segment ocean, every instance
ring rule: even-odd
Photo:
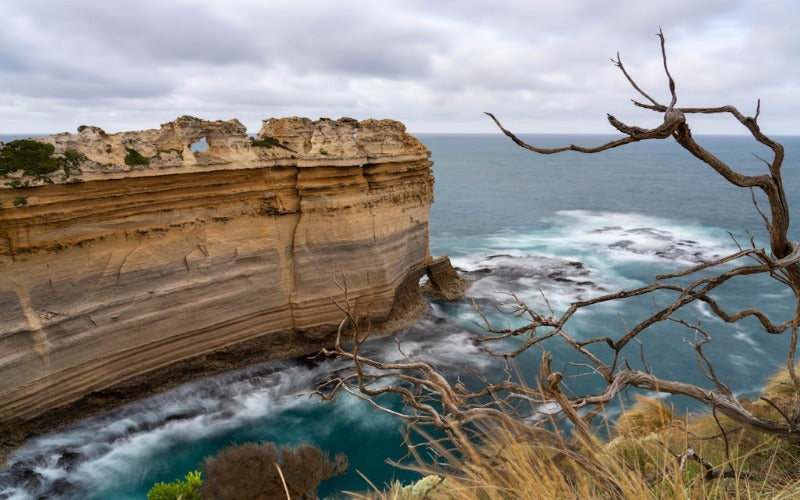
[[[564,310],[571,301],[651,282],[656,274],[674,271],[736,250],[736,241],[745,246],[751,236],[760,247],[766,243],[762,222],[751,201],[751,191],[733,187],[670,140],[640,143],[594,155],[574,153],[540,156],[518,148],[502,135],[418,134],[434,159],[435,200],[430,219],[432,255],[446,254],[464,274],[476,280],[464,302],[431,304],[427,315],[397,336],[406,354],[433,362],[451,378],[476,370],[485,374],[500,373],[497,359],[484,355],[472,341],[480,332],[472,301],[485,307],[508,302],[511,291],[533,306]],[[216,377],[196,381],[76,424],[73,428],[32,439],[12,455],[0,476],[0,498],[34,498],[41,496],[117,499],[143,498],[154,482],[174,480],[201,466],[203,458],[233,443],[271,441],[281,444],[313,443],[332,454],[344,452],[350,460],[349,472],[322,484],[321,497],[344,490],[363,491],[370,488],[361,474],[379,487],[392,479],[410,480],[417,476],[385,463],[403,457],[401,422],[349,396],[328,404],[308,395],[317,385],[348,368],[338,360],[288,360],[257,365]],[[701,306],[692,306],[685,316],[701,320],[714,339],[705,349],[720,375],[740,397],[757,397],[766,379],[784,363],[789,336],[764,334],[755,322],[723,325]],[[644,357],[658,376],[704,384],[691,344],[692,333],[667,325],[642,334]],[[578,337],[619,336],[622,329],[658,309],[662,296],[589,310],[575,318],[572,333]],[[792,295],[765,279],[733,279],[716,296],[731,310],[755,304],[778,320],[788,319],[793,309]],[[754,155],[768,157],[770,151],[746,136],[708,136],[698,139],[707,148],[748,174],[766,169]],[[800,214],[800,137],[779,137],[787,152],[782,173],[791,211]],[[607,136],[539,135],[522,137],[536,145],[601,144]],[[393,338],[370,341],[366,351],[373,355],[399,359]],[[699,409],[683,398],[654,393],[680,412]],[[538,353],[518,359],[520,374],[537,374]],[[593,389],[592,379],[565,377],[576,391]],[[569,351],[555,345],[555,368],[574,359]],[[611,419],[633,398],[628,393],[607,410]],[[490,314],[497,325],[515,325],[519,321],[499,313]],[[796,241],[800,235],[795,225],[790,233]],[[638,346],[630,359],[638,364]]]

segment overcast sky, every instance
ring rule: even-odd
[[[0,133],[48,133],[74,130],[81,124],[97,125],[111,132],[151,128],[185,113],[207,119],[238,118],[256,133],[262,119],[281,116],[391,118],[403,121],[412,132],[496,132],[483,110],[495,112],[509,127],[520,132],[614,132],[604,119],[607,111],[638,126],[652,126],[659,118],[629,105],[635,94],[609,59],[619,51],[630,73],[657,99],[668,101],[656,33],[660,25],[666,34],[670,67],[677,83],[679,106],[733,105],[752,115],[758,98],[762,100],[760,123],[767,134],[800,134],[800,4],[797,0],[545,1],[339,0],[335,1],[267,0],[64,0],[0,0]],[[730,120],[702,119],[692,129],[707,133],[741,133]]]

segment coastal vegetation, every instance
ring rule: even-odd
[[[200,488],[203,484],[202,473],[198,471],[187,472],[184,480],[179,479],[168,483],[160,482],[153,486],[147,494],[147,500],[173,500],[177,499],[186,500],[199,500],[202,498],[200,494]]]
[[[317,490],[320,483],[345,471],[348,466],[347,458],[342,454],[337,454],[332,461],[329,455],[315,446],[307,445],[300,445],[295,448],[281,446],[279,450],[274,443],[246,443],[241,445],[232,446],[215,455],[204,460],[203,468],[206,478],[201,491],[204,498],[213,499],[248,498],[288,498],[306,500],[317,498]]]
[[[251,138],[251,145],[254,147],[273,148],[275,147],[284,149],[289,151],[293,151],[283,144],[277,139],[270,136],[266,135],[258,138]]]
[[[393,483],[388,489],[351,494],[351,498],[406,500],[457,500],[523,498],[617,498],[636,499],[653,498],[757,498],[764,499],[797,498],[800,493],[800,478],[796,469],[800,454],[798,443],[745,426],[719,414],[677,415],[661,400],[639,396],[635,405],[620,416],[614,425],[604,431],[609,439],[603,440],[596,434],[590,442],[572,438],[567,434],[557,434],[556,439],[547,441],[521,440],[513,429],[498,427],[487,428],[479,441],[470,438],[459,442],[459,453],[455,453],[433,438],[428,441],[446,462],[446,467],[436,466],[416,454],[417,463],[426,464],[415,469],[426,477],[414,484]],[[785,370],[769,380],[761,401],[752,403],[753,411],[778,417],[777,410],[766,402],[788,396],[791,385],[789,373]]]
[[[125,164],[131,166],[144,166],[150,164],[150,159],[144,156],[140,153],[134,149],[130,148],[126,148],[127,153],[124,159]]]
[[[72,149],[67,149],[61,156],[54,155],[54,145],[29,139],[18,139],[10,142],[0,147],[0,177],[5,177],[14,172],[22,171],[23,175],[30,176],[46,181],[50,180],[47,176],[61,169],[67,177],[86,157]],[[22,181],[15,179],[7,183],[10,187],[25,187],[29,186],[29,181]]]
[[[80,153],[73,149],[66,149],[63,154],[63,158],[61,158],[61,165],[66,175],[69,176],[73,169],[78,167],[80,163],[86,160],[86,156]]]
[[[317,491],[320,483],[345,471],[349,465],[346,456],[340,453],[333,458],[316,446],[302,445],[295,447],[281,446],[279,450],[273,442],[259,444],[251,443],[231,446],[204,460],[202,470],[187,473],[185,481],[179,479],[169,483],[157,483],[148,493],[148,500],[174,500],[254,498],[286,498],[308,500],[317,498]]]
[[[36,176],[43,176],[56,171],[61,166],[57,160],[53,158],[54,148],[53,144],[48,144],[28,139],[20,139],[5,144],[0,151],[0,175],[4,176],[12,172],[22,170],[25,175]]]

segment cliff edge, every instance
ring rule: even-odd
[[[209,121],[183,116],[154,130],[109,134],[96,127],[5,145],[0,155],[0,269],[0,422],[26,421],[59,407],[103,396],[124,400],[130,388],[145,388],[221,370],[243,362],[315,352],[343,318],[332,299],[343,300],[342,278],[346,278],[349,299],[358,312],[376,323],[401,321],[404,314],[421,309],[418,286],[428,260],[428,217],[433,198],[430,152],[397,121],[377,120],[283,118],[265,120],[257,138],[250,138],[239,121]],[[31,168],[14,168],[16,150],[43,150]],[[203,152],[191,145],[206,142]]]

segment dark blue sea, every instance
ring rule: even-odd
[[[759,247],[766,243],[763,224],[752,204],[750,191],[728,185],[721,177],[669,140],[637,144],[596,155],[570,153],[542,157],[520,149],[501,135],[423,135],[418,136],[433,153],[436,200],[431,212],[431,254],[448,254],[457,267],[476,281],[463,303],[430,303],[430,310],[417,324],[398,335],[406,354],[435,362],[441,370],[454,377],[474,369],[487,374],[499,371],[496,360],[480,352],[472,342],[478,331],[472,301],[487,307],[496,302],[508,303],[510,291],[534,306],[563,311],[571,301],[649,283],[656,274],[675,270],[736,251],[736,241],[746,246],[751,236]],[[192,383],[82,422],[67,430],[33,439],[12,455],[0,480],[0,498],[29,498],[52,495],[56,486],[62,497],[125,499],[142,498],[156,481],[171,481],[199,468],[204,457],[234,443],[271,440],[279,444],[313,443],[332,453],[347,453],[351,465],[347,474],[322,484],[321,495],[370,489],[360,473],[379,486],[393,479],[411,480],[414,474],[391,467],[385,461],[403,456],[401,423],[358,400],[345,397],[326,404],[304,394],[347,367],[337,360],[313,364],[291,360],[264,364]],[[691,306],[683,317],[701,320],[713,339],[706,349],[719,374],[740,397],[756,397],[767,378],[785,362],[788,336],[764,334],[753,321],[730,326],[720,323],[702,306]],[[706,385],[690,344],[694,334],[671,324],[641,335],[646,362],[659,376]],[[576,317],[572,332],[576,337],[619,336],[624,329],[667,304],[665,295],[592,310]],[[787,319],[793,310],[791,294],[765,279],[734,279],[716,295],[730,311],[756,304],[778,320]],[[766,170],[756,155],[768,158],[770,151],[745,136],[703,136],[700,143],[747,174]],[[779,137],[787,152],[783,173],[790,209],[800,215],[800,137]],[[606,136],[524,136],[538,145],[601,144]],[[12,468],[34,470],[40,479],[33,492],[8,482],[6,473]],[[367,348],[372,355],[399,358],[393,339],[376,339]],[[539,353],[518,360],[519,372],[534,382]],[[680,412],[696,408],[688,400],[654,393]],[[553,344],[556,368],[574,359],[568,350]],[[569,378],[564,378],[577,391],[592,389],[591,378]],[[611,419],[631,400],[628,394],[607,410]],[[493,312],[497,326],[518,325],[518,320]],[[640,358],[638,347],[627,354],[635,365]],[[793,240],[800,236],[796,224],[792,229]],[[72,460],[58,462],[68,452]]]

